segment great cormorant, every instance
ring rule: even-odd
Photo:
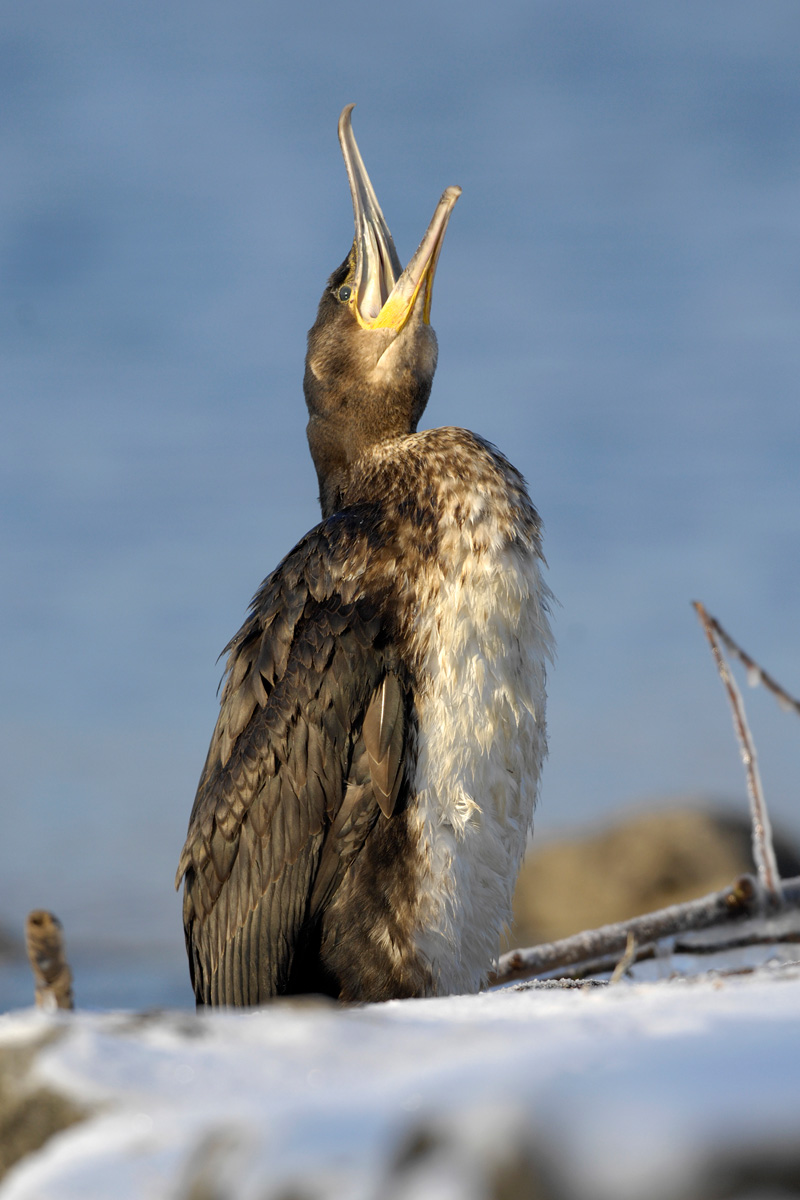
[[[184,921],[192,982],[199,1005],[254,1005],[280,994],[315,992],[357,1002],[478,990],[493,965],[532,818],[545,742],[545,669],[551,646],[547,587],[541,579],[540,523],[519,473],[486,440],[456,427],[417,432],[437,363],[437,341],[429,323],[432,284],[442,240],[460,188],[446,189],[418,250],[404,272],[352,133],[350,105],[340,116],[339,133],[354,205],[355,239],[347,258],[328,280],[308,342],[304,387],[309,413],[308,438],[319,481],[322,518],[259,588],[244,625],[230,643],[219,717],[195,800],[176,882],[185,876]]]

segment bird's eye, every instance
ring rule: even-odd
[[[350,299],[352,292],[351,286],[345,285],[340,288],[338,293],[338,297],[342,302],[346,302]]]

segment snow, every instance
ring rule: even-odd
[[[746,1164],[773,1163],[798,1150],[800,1115],[800,964],[762,967],[753,974],[626,984],[589,990],[507,989],[477,996],[398,1002],[347,1010],[317,1001],[282,1002],[252,1013],[79,1013],[47,1016],[30,1009],[0,1017],[0,1052],[54,1031],[60,1036],[38,1052],[34,1080],[87,1105],[92,1114],[15,1166],[0,1186],[0,1200],[92,1200],[208,1196],[263,1200],[267,1197],[476,1197],[502,1194],[497,1181],[520,1169],[549,1181],[554,1195],[590,1200],[672,1200],[715,1173]]]

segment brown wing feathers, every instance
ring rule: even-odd
[[[220,715],[195,803],[177,878],[185,874],[184,919],[193,982],[199,1003],[254,1004],[287,989],[296,953],[308,940],[308,929],[338,885],[382,810],[386,818],[393,812],[403,775],[404,694],[398,667],[386,645],[385,618],[365,599],[346,604],[336,592],[319,596],[319,556],[330,548],[310,535],[259,591],[250,617],[232,643]]]
[[[403,723],[403,695],[397,676],[391,673],[386,675],[371,699],[364,718],[363,737],[368,759],[372,788],[375,798],[386,818],[392,815],[402,777]]]

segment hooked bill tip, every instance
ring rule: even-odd
[[[343,108],[339,117],[338,126],[340,132],[351,124],[351,116],[352,112],[355,107],[355,103],[350,103]]]

